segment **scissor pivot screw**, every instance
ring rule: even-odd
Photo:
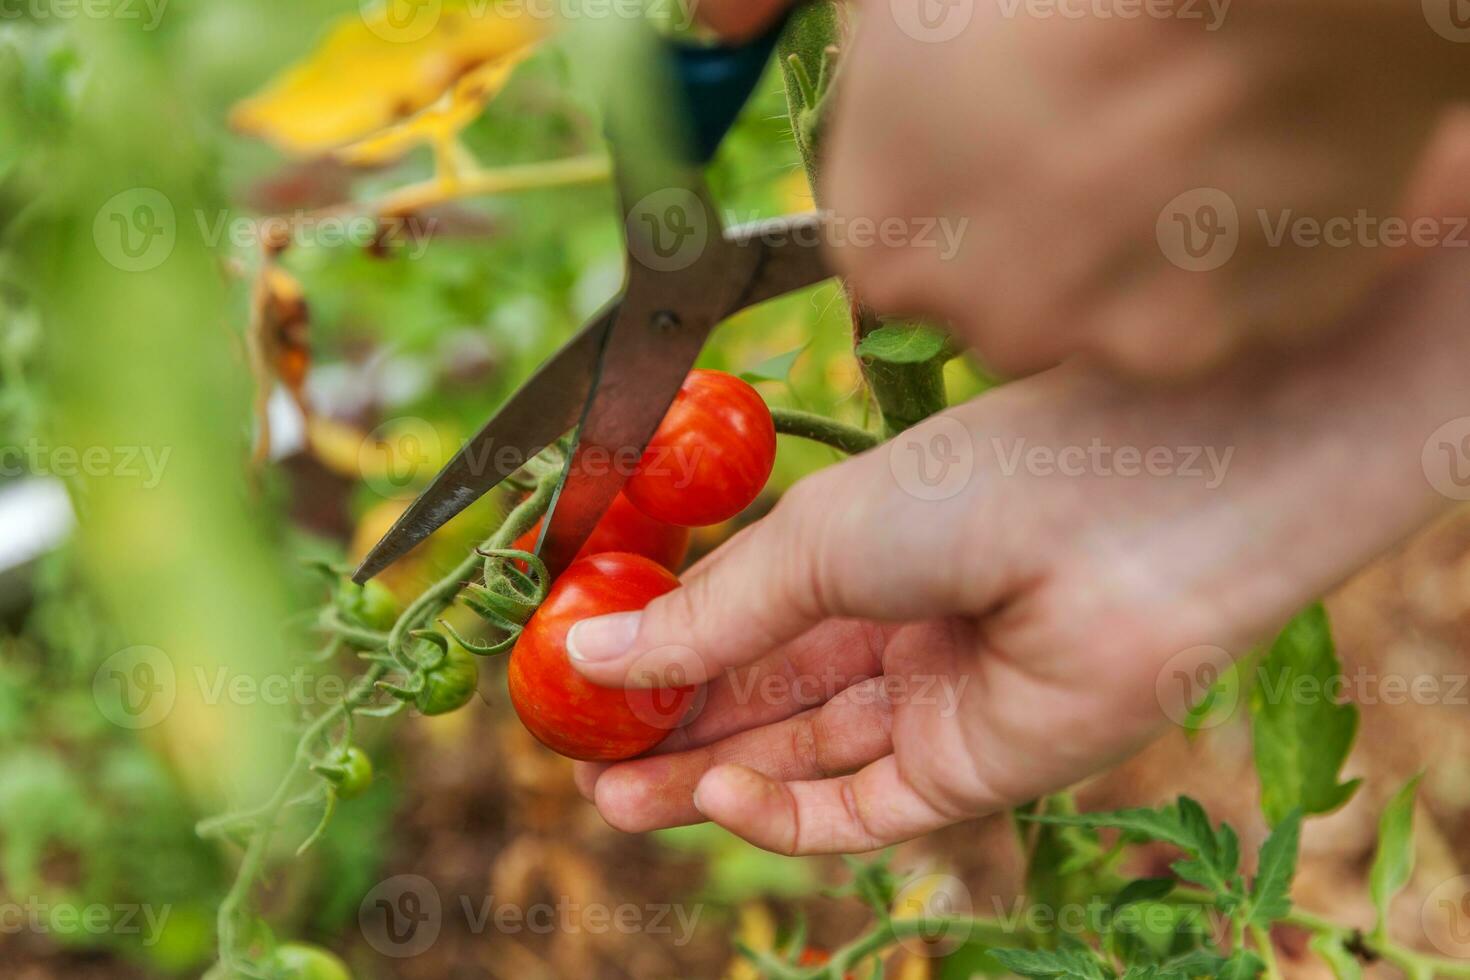
[[[654,313],[651,318],[652,328],[661,333],[671,333],[681,328],[682,323],[678,315],[671,311],[661,310]]]

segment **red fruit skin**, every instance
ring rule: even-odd
[[[584,678],[569,664],[565,636],[576,622],[593,616],[641,609],[656,597],[677,588],[678,580],[666,569],[643,556],[625,553],[602,553],[572,563],[556,581],[542,605],[526,625],[512,653],[508,670],[509,691],[513,706],[526,728],[542,743],[563,756],[586,761],[613,761],[634,757],[654,747],[682,721],[697,695],[697,686],[650,690],[627,690],[599,687]]]
[[[754,501],[770,476],[776,455],[776,433],[769,409],[755,388],[730,374],[698,369],[690,373],[644,453],[637,470],[624,487],[624,494],[642,513],[666,523],[689,527],[717,524],[733,518]]]
[[[576,556],[576,561],[598,553],[621,552],[641,555],[654,561],[672,572],[677,572],[683,563],[689,548],[691,534],[688,528],[672,525],[647,516],[619,493]],[[538,521],[534,527],[515,541],[512,548],[533,553],[542,528],[542,521]]]

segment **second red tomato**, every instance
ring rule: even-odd
[[[687,553],[690,541],[690,529],[657,520],[645,514],[619,493],[575,558],[580,559],[598,553],[619,552],[637,554],[650,559],[672,572],[678,571]],[[533,552],[543,524],[539,520],[536,525],[514,542],[513,549]]]
[[[771,413],[758,392],[744,381],[721,371],[697,370],[690,373],[644,453],[637,471],[624,487],[624,494],[642,513],[666,523],[689,527],[717,524],[736,516],[756,499],[772,472],[776,450],[776,435]]]

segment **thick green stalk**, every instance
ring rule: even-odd
[[[791,125],[815,199],[821,204],[824,197],[821,177],[824,122],[830,102],[827,96],[836,68],[835,61],[842,37],[837,7],[831,0],[818,0],[798,8],[778,47],[786,87]],[[945,358],[921,362],[893,363],[870,357],[860,357],[861,369],[878,405],[886,437],[890,437],[946,407],[947,401],[942,370]],[[854,347],[884,325],[849,287],[848,293],[852,318]]]

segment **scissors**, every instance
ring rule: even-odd
[[[755,87],[785,22],[745,45],[694,47],[660,40],[653,45],[662,85],[672,85],[682,132],[660,132],[650,161],[628,155],[637,138],[620,143],[615,113],[609,112],[614,177],[623,213],[628,257],[624,290],[535,372],[430,483],[361,562],[353,581],[366,582],[558,439],[577,430],[536,549],[553,578],[570,564],[625,482],[638,461],[715,326],[741,310],[831,277],[821,250],[821,218],[813,212],[725,229],[701,173]],[[648,115],[646,103],[631,110]],[[605,465],[578,465],[597,458]],[[632,135],[635,122],[622,128]]]

